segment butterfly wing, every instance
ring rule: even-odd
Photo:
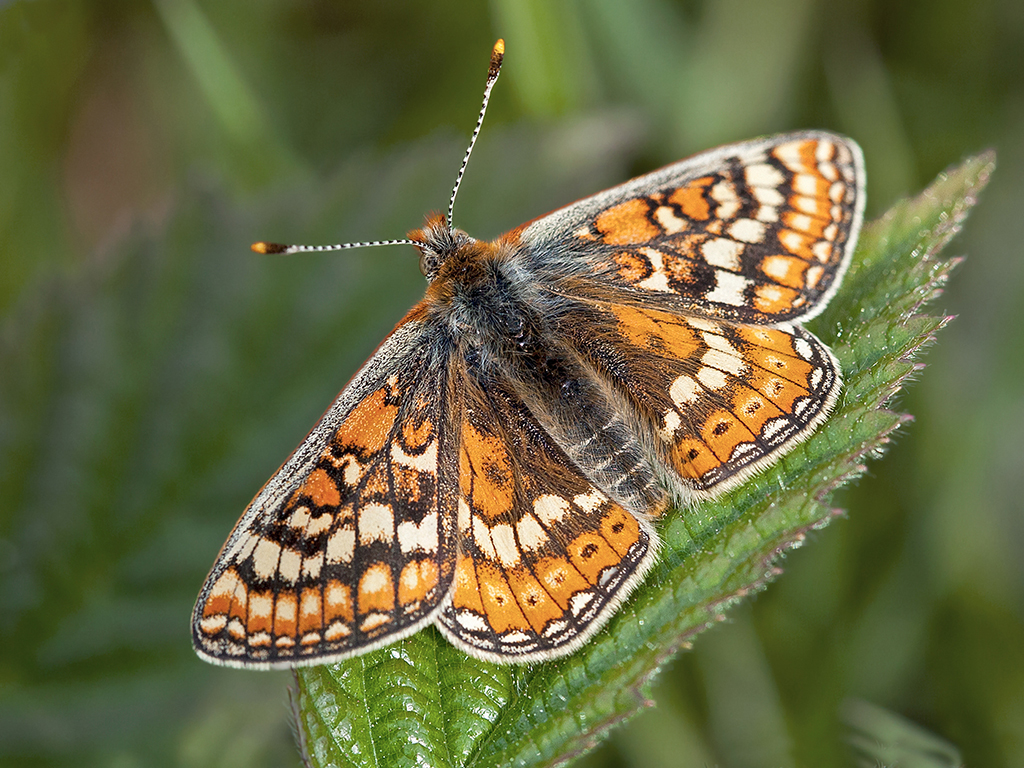
[[[744,322],[771,323],[811,318],[826,304],[846,269],[862,221],[864,202],[864,171],[861,151],[853,141],[830,133],[806,132],[776,136],[732,145],[691,157],[548,214],[514,232],[530,250],[529,267],[539,282],[567,295],[687,312]]]
[[[831,410],[841,386],[839,365],[827,347],[808,331],[791,323],[768,326],[736,323],[625,305],[580,303],[573,315],[580,321],[566,325],[563,337],[623,405],[623,410],[635,413],[639,438],[668,470],[666,480],[675,481],[677,496],[683,499],[713,496],[768,465],[812,433]]]
[[[457,455],[449,425],[448,354],[432,337],[427,322],[407,318],[361,369],[303,443],[249,505],[222,550],[201,591],[193,615],[193,643],[199,655],[212,662],[236,666],[271,668],[337,660],[394,641],[431,622],[450,592],[455,562],[454,497],[445,491],[456,484],[458,467],[443,458]]]
[[[438,627],[452,643],[471,655],[501,663],[537,661],[564,655],[579,647],[602,625],[641,579],[653,560],[657,536],[647,520],[627,511],[584,475],[509,385],[498,377],[479,380],[465,371],[458,388],[464,400],[460,418],[458,553],[453,599],[438,616]]]

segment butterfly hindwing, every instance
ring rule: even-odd
[[[235,528],[200,593],[193,617],[193,640],[198,651],[209,660],[230,665],[257,667],[290,666],[341,658],[393,641],[430,622],[449,593],[455,565],[455,496],[444,491],[456,482],[454,435],[449,427],[448,358],[432,344],[421,321],[407,321],[386,341],[342,394],[303,444],[256,497]]]
[[[608,381],[625,404],[637,414],[637,423],[646,426],[646,442],[678,482],[681,498],[713,496],[773,461],[811,433],[830,410],[840,390],[839,366],[829,351],[814,335],[798,326],[782,324],[773,327],[735,323],[624,305],[590,305],[577,308],[584,331],[573,335],[579,354],[590,362],[596,375]]]
[[[571,651],[592,635],[639,581],[653,560],[656,536],[648,521],[627,511],[586,478],[530,412],[509,384],[494,378],[481,385],[467,374],[460,389],[464,400],[460,416],[459,545],[453,601],[440,614],[437,625],[449,640],[472,655],[500,662],[540,660]]]
[[[694,156],[548,214],[520,229],[519,236],[531,249],[531,266],[540,281],[565,295],[631,303],[744,322],[767,323],[807,319],[824,307],[845,271],[863,217],[863,161],[858,145],[840,136],[820,131],[778,136],[732,145]]]

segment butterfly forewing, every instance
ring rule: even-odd
[[[542,281],[569,295],[645,305],[744,322],[767,323],[810,318],[822,308],[844,273],[863,213],[863,161],[857,145],[842,137],[819,131],[754,140],[701,154],[588,198],[533,222],[521,231],[521,239],[533,248],[533,266]]]
[[[221,663],[252,666],[292,665],[339,658],[389,642],[430,622],[450,590],[455,560],[455,496],[445,491],[455,482],[454,435],[449,428],[448,357],[424,333],[420,323],[413,321],[400,326],[344,392],[292,458],[266,486],[240,520],[202,590],[194,614],[193,639],[202,656]]]

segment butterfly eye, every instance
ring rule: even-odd
[[[429,279],[436,270],[437,259],[435,254],[431,251],[420,248],[419,267],[422,274]]]

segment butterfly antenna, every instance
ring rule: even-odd
[[[462,163],[457,175],[450,199],[447,216],[447,228],[452,229],[454,203],[472,152],[482,126],[492,89],[499,75],[504,53],[504,39],[498,39],[494,45],[491,56],[482,104],[473,133]]]
[[[262,254],[287,254],[305,252],[322,252],[358,248],[393,245],[417,245],[416,241],[408,239],[393,239],[387,240],[369,241],[328,245],[289,245],[259,241],[252,244],[251,248],[254,252]]]

